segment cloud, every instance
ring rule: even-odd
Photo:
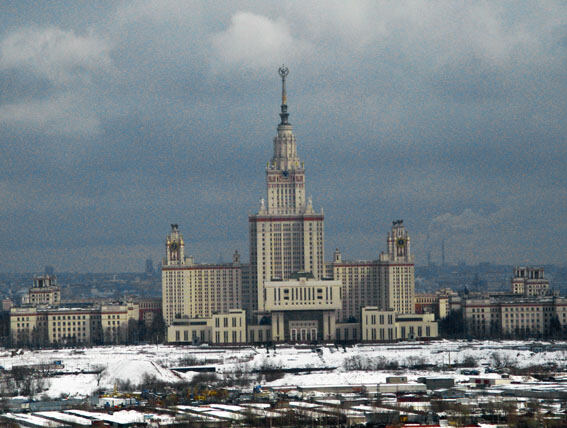
[[[16,31],[10,34],[0,42],[0,69],[6,70],[15,68],[28,71],[40,77],[45,77],[53,83],[59,85],[66,85],[78,79],[82,80],[87,79],[90,73],[96,73],[110,68],[111,62],[109,54],[110,46],[105,41],[93,36],[80,36],[71,31],[67,31],[54,27],[48,28],[28,28]]]
[[[0,106],[0,121],[8,125],[22,130],[51,135],[84,136],[96,134],[101,131],[101,123],[96,114],[83,104],[85,100],[72,94],[62,94],[43,100],[34,100]]]
[[[462,232],[471,233],[487,226],[492,223],[491,217],[474,211],[467,207],[461,214],[444,213],[434,218],[430,226],[430,231],[436,230]]]
[[[215,3],[175,0],[124,1],[95,6],[73,2],[41,3],[17,2],[0,20],[0,192],[8,201],[1,213],[7,223],[0,247],[1,270],[24,270],[45,249],[84,244],[86,261],[89,248],[108,252],[108,259],[96,259],[93,270],[135,269],[131,253],[116,249],[125,242],[153,247],[160,256],[169,222],[178,222],[193,245],[191,251],[200,261],[215,260],[224,241],[232,240],[245,256],[248,248],[246,214],[256,209],[265,189],[262,166],[271,155],[271,143],[278,118],[280,82],[275,70],[284,61],[290,68],[288,94],[299,154],[308,169],[307,191],[326,214],[326,238],[331,252],[338,245],[347,258],[374,258],[384,247],[384,237],[391,219],[404,218],[412,236],[416,258],[422,262],[431,245],[434,257],[442,237],[454,260],[516,262],[523,259],[562,263],[567,234],[564,169],[566,123],[561,114],[567,109],[565,21],[567,8],[564,3],[467,3],[412,1],[403,3],[363,1]],[[22,230],[27,231],[30,257],[12,256]],[[49,261],[63,269],[69,266],[65,253]]]
[[[0,120],[15,129],[47,135],[57,135],[78,137],[96,134],[101,131],[101,123],[93,101],[97,90],[91,91],[99,82],[98,77],[112,71],[112,64],[110,56],[111,47],[108,43],[92,34],[84,36],[78,35],[72,30],[66,30],[56,27],[37,28],[28,27],[10,33],[0,41],[0,71],[15,73],[15,79],[23,79],[22,74],[27,73],[39,81],[46,82],[50,88],[40,95],[32,92],[19,97],[16,101],[0,105]]]
[[[294,39],[286,22],[282,19],[274,20],[264,16],[248,12],[238,12],[232,16],[230,26],[224,31],[212,35],[211,42],[214,55],[213,60],[213,67],[217,68],[228,67],[242,67],[255,69],[272,68],[283,61],[292,61],[301,56],[308,47],[303,41]]]

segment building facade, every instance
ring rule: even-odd
[[[212,343],[229,343],[273,341],[277,342],[348,341],[362,340],[362,310],[368,306],[397,315],[396,327],[402,315],[411,315],[415,313],[414,266],[410,237],[401,220],[394,221],[386,240],[387,250],[371,261],[343,261],[340,252],[336,251],[331,262],[324,263],[324,212],[314,210],[311,198],[306,196],[306,178],[305,167],[298,154],[297,141],[289,120],[286,89],[287,68],[281,67],[282,94],[277,133],[273,140],[273,153],[265,168],[266,193],[256,213],[249,216],[250,262],[241,266],[237,252],[232,264],[220,265],[195,264],[192,258],[185,256],[185,243],[177,225],[173,225],[166,239],[166,254],[162,268],[162,294],[164,319],[168,327],[168,339],[175,342],[208,341]],[[228,341],[223,341],[224,332],[219,330],[220,339],[215,338],[214,319],[241,309],[246,317],[243,339],[238,333],[228,332]],[[415,328],[415,337],[435,337],[437,329],[428,324],[428,329]],[[378,332],[377,341],[411,337],[395,327],[395,332],[382,338]],[[419,318],[425,323],[430,321],[427,316]]]
[[[341,285],[341,307],[338,311],[337,317],[340,322],[355,322],[359,320],[361,308],[365,306],[379,306],[381,301],[381,296],[382,290],[379,283],[380,275],[380,266],[378,261],[343,261],[341,254],[338,249],[334,251],[333,262],[326,265],[328,277],[340,281]]]
[[[361,318],[361,336],[360,340],[364,342],[377,342],[401,340],[428,339],[438,337],[438,326],[435,320],[434,314],[400,314],[391,310],[387,311],[381,310],[377,307],[366,307],[362,309]]]
[[[81,302],[61,304],[59,287],[55,285],[55,279],[51,276],[46,275],[35,277],[22,306],[10,308],[10,335],[13,344],[40,346],[44,345],[105,344],[124,343],[136,341],[130,334],[137,332],[139,321],[143,320],[140,309],[140,303],[134,301],[124,302]],[[161,313],[161,302],[153,302],[153,308],[158,303]]]
[[[277,134],[273,140],[273,157],[267,162],[266,171],[267,201],[262,199],[257,214],[249,216],[250,248],[250,286],[246,308],[250,315],[255,313],[262,314],[265,310],[264,282],[274,280],[288,280],[295,272],[310,272],[316,280],[324,276],[324,217],[323,212],[316,213],[313,208],[311,198],[306,198],[306,179],[304,165],[298,156],[296,140],[287,110],[286,79],[289,71],[283,66],[279,71],[282,79],[282,100],[279,125],[277,127]]]
[[[247,342],[246,315],[245,311],[241,309],[234,309],[222,314],[214,314],[207,318],[177,319],[168,327],[167,336],[168,343],[190,343],[194,344],[207,343],[220,345],[235,344],[242,344]]]
[[[496,337],[500,336],[509,337],[535,337],[550,336],[564,332],[567,327],[567,298],[555,296],[534,296],[526,297],[494,296],[486,298],[465,299],[463,305],[463,315],[467,333],[474,337]]]
[[[285,281],[269,281],[264,284],[265,296],[264,309],[271,314],[271,337],[274,342],[298,342],[331,341],[335,340],[337,310],[341,308],[341,282],[334,280],[318,280],[309,275],[300,273]]]
[[[444,288],[436,291],[435,293],[415,293],[415,312],[419,314],[428,313],[434,313],[437,319],[444,319],[452,311],[456,311],[461,309],[461,297],[459,294],[448,288]]]
[[[232,264],[196,264],[192,257],[185,257],[185,249],[183,237],[179,230],[178,225],[174,224],[166,240],[166,256],[163,261],[162,268],[162,296],[163,314],[166,324],[171,325],[177,319],[205,318],[210,317],[214,314],[226,312],[233,309],[242,309],[242,273],[239,253],[235,252]]]
[[[403,220],[397,220],[393,222],[392,228],[387,237],[387,245],[388,251],[380,254],[379,262],[380,264],[380,284],[383,291],[380,296],[380,307],[384,309],[390,309],[401,314],[410,314],[415,312],[415,277],[414,258],[411,252],[411,242],[410,237],[403,224]]]
[[[393,310],[398,313],[415,313],[415,278],[414,259],[411,253],[410,237],[401,220],[395,220],[387,237],[387,245],[388,251],[380,254],[378,260],[368,261],[344,261],[338,248],[334,253],[332,262],[326,264],[326,271],[327,277],[339,280],[342,284],[342,306],[338,313],[338,319],[342,322],[352,322],[359,321],[361,309],[366,306],[375,306],[383,310]]]
[[[33,285],[29,290],[27,294],[23,297],[22,302],[23,305],[51,305],[56,306],[60,304],[61,300],[60,286],[57,286],[56,277],[52,275],[41,275],[43,276],[38,276],[33,279]]]
[[[511,280],[511,293],[493,293],[486,295],[481,294],[467,297],[462,302],[463,318],[467,334],[476,337],[512,337],[516,338],[552,336],[565,333],[567,328],[567,298],[561,296],[549,289],[549,282],[544,276],[544,269],[537,267],[521,267],[514,268]]]
[[[62,345],[83,344],[94,345],[127,343],[129,331],[134,330],[139,319],[139,304],[132,302],[127,303],[99,304],[71,307],[34,306],[16,307],[12,308],[10,314],[11,338],[14,345]]]
[[[526,267],[522,266],[520,267],[515,267],[513,276],[511,280],[511,285],[512,293],[527,296],[544,295],[548,293],[549,289],[549,281],[544,276],[544,269],[537,267]]]

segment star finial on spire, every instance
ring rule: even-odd
[[[286,78],[289,74],[289,70],[284,64],[277,70],[282,80],[282,100],[280,118],[281,116],[281,125],[287,125],[288,121],[289,113],[287,113],[287,106],[286,83]]]

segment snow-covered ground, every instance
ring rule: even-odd
[[[382,364],[396,362],[400,365],[431,364],[439,366],[461,362],[471,356],[479,365],[494,365],[494,357],[520,367],[539,364],[554,363],[564,367],[567,360],[567,342],[558,342],[550,349],[542,342],[544,352],[533,352],[532,342],[510,341],[497,342],[491,341],[442,341],[427,343],[406,343],[373,345],[362,345],[346,348],[346,352],[331,346],[320,346],[320,353],[304,347],[280,346],[267,352],[265,348],[244,347],[240,348],[224,348],[160,345],[116,346],[55,350],[28,351],[13,356],[9,350],[0,350],[0,365],[8,370],[15,365],[41,364],[61,361],[66,372],[79,373],[49,378],[47,396],[56,397],[65,394],[71,397],[87,396],[99,388],[112,389],[116,383],[127,382],[134,386],[140,384],[147,375],[162,381],[172,383],[191,379],[195,373],[180,373],[170,369],[182,365],[182,359],[186,358],[214,364],[220,374],[238,370],[249,371],[262,367],[285,368],[336,368],[330,371],[322,371],[305,374],[287,374],[282,378],[266,384],[275,386],[288,385],[358,384],[383,383],[388,375],[400,374],[401,370],[346,370],[345,363],[355,361],[364,365]],[[405,374],[410,381],[433,372],[411,370]],[[99,375],[80,373],[93,371],[103,369]],[[455,380],[466,380],[468,376],[458,375]]]

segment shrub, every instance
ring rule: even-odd
[[[469,355],[464,358],[462,363],[461,366],[467,368],[472,368],[477,367],[478,363],[476,359],[473,357]]]
[[[218,378],[216,374],[217,373],[207,372],[201,372],[203,373],[198,373],[194,376],[193,377],[189,383],[189,385],[193,386],[200,385],[213,384],[217,382],[218,382]]]
[[[202,363],[199,359],[192,355],[188,355],[179,359],[178,364],[180,366],[193,366],[202,364]]]

